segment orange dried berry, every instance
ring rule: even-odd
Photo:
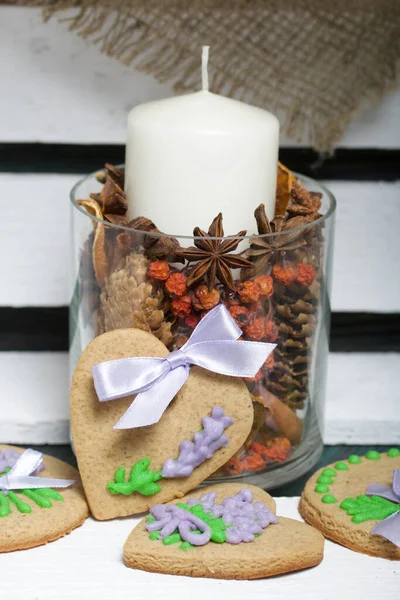
[[[206,285],[202,285],[198,287],[194,290],[193,306],[198,310],[210,310],[216,306],[217,306],[220,300],[220,294],[215,288],[210,291]]]
[[[239,305],[240,303],[238,298],[234,297],[229,297],[225,303],[227,307]]]
[[[284,285],[288,285],[296,280],[297,274],[297,268],[295,264],[286,260],[285,265],[281,264],[275,264],[272,269],[272,275],[275,281]]]
[[[193,329],[196,327],[199,321],[200,320],[198,316],[194,314],[189,314],[185,319],[185,324],[189,327]]]
[[[244,333],[246,337],[251,340],[262,340],[265,336],[265,319],[262,317],[256,317],[251,319],[249,323],[243,328]]]
[[[246,280],[248,281],[240,282],[237,286],[237,292],[241,301],[246,304],[247,303],[257,302],[260,297],[261,293],[260,286],[256,282],[251,280]]]
[[[315,271],[314,267],[310,264],[305,263],[301,263],[297,265],[297,270],[298,272],[296,280],[300,285],[308,286],[312,283],[315,278]]]
[[[259,299],[259,301],[251,303],[248,307],[251,314],[253,314],[253,315],[257,313],[260,314],[264,314],[265,311],[264,311],[262,302]]]
[[[289,458],[291,450],[291,445],[290,441],[286,438],[282,437],[274,438],[268,442],[267,450],[265,458],[268,462],[284,462]]]
[[[247,382],[257,382],[264,378],[264,375],[261,369],[260,369],[253,378],[242,378]]]
[[[181,273],[177,272],[171,274],[166,281],[165,287],[170,294],[178,297],[182,296],[186,293],[187,289],[187,279],[185,275]]]
[[[241,474],[243,472],[244,468],[241,462],[236,458],[232,458],[225,464],[224,469],[225,471],[232,476]]]
[[[268,457],[268,448],[262,444],[257,442],[253,442],[250,446],[250,450],[252,454],[257,454],[263,457]]]
[[[229,312],[230,314],[236,322],[238,326],[242,328],[249,322],[250,318],[250,311],[245,307],[238,304],[230,307]]]
[[[181,318],[186,317],[191,313],[192,306],[191,305],[191,299],[190,295],[185,295],[181,297],[175,298],[171,301],[171,309],[174,315]]]
[[[260,471],[265,468],[265,463],[262,457],[258,454],[252,454],[245,457],[241,462],[244,470],[249,471],[256,472]]]
[[[258,284],[261,290],[261,298],[265,299],[271,297],[274,291],[274,285],[272,277],[269,275],[261,275],[254,278],[253,281]]]
[[[267,338],[268,342],[273,342],[277,339],[279,331],[277,326],[273,321],[269,320],[265,322],[265,337]]]
[[[148,271],[148,276],[156,280],[165,281],[169,278],[170,274],[170,267],[166,261],[155,261],[150,264]]]

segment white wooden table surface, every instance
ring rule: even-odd
[[[268,579],[252,581],[230,581],[182,577],[147,573],[126,568],[122,561],[122,550],[125,540],[138,519],[128,518],[109,522],[96,522],[90,519],[80,528],[67,537],[43,547],[2,555],[0,559],[0,571],[1,575],[0,598],[12,600],[65,600],[69,599],[98,600],[113,598],[117,600],[179,600],[183,599],[200,600],[251,600],[298,600],[302,598],[309,600],[360,600],[400,600],[400,563],[358,554],[331,542],[326,542],[324,560],[318,567],[300,572]],[[294,518],[300,518],[297,511],[298,498],[277,498],[278,514]]]

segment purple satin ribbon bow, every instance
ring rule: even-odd
[[[242,332],[223,304],[219,305],[208,313],[199,323],[188,340],[180,350],[175,350],[164,358],[136,357],[108,361],[97,364],[92,367],[95,388],[100,402],[109,401],[134,394],[138,394],[129,408],[114,427],[114,429],[126,429],[150,425],[158,422],[169,404],[188,378],[191,364],[197,365],[216,373],[237,377],[254,377],[276,345],[267,343],[244,341],[237,341]]]
[[[395,503],[399,504],[399,510],[395,513],[389,516],[376,525],[372,531],[372,534],[377,534],[386,538],[398,547],[400,546],[400,469],[396,469],[393,474],[392,487],[374,483],[370,484],[367,489],[366,494],[370,496],[372,495],[382,497]]]
[[[0,478],[0,491],[2,491],[7,495],[8,491],[23,489],[35,489],[52,487],[53,488],[64,488],[74,484],[76,480],[55,479],[35,476],[31,475],[42,465],[43,459],[43,454],[32,449],[28,449],[23,452],[9,472]]]

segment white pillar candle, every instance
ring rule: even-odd
[[[279,122],[274,115],[264,110],[209,92],[207,67],[208,47],[204,47],[202,65],[203,88],[200,92],[139,105],[132,109],[128,117],[126,156],[126,187],[129,217],[145,216],[154,221],[162,232],[178,235],[191,235],[195,226],[207,230],[214,217],[222,211],[225,235],[232,235],[244,229],[250,234],[257,233],[253,212],[260,203],[265,203],[267,215],[271,219],[274,215],[279,137]]]

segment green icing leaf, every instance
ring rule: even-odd
[[[211,541],[218,543],[224,543],[227,538],[225,531],[229,526],[225,525],[222,518],[217,518],[212,515],[212,513],[204,511],[201,504],[198,504],[190,507],[186,504],[181,503],[177,503],[177,506],[191,513],[206,523],[211,528]],[[189,542],[184,542],[178,532],[174,532],[174,533],[162,539],[162,543],[168,545],[179,542],[182,542],[179,548],[184,550],[193,547]],[[152,532],[149,536],[152,540],[157,539],[160,532]],[[146,522],[150,523],[156,520],[150,515],[146,518]],[[193,530],[192,533],[196,534],[200,534],[201,530]],[[152,534],[157,533],[157,537]]]
[[[20,513],[27,514],[31,513],[31,506],[26,503],[19,498],[15,492],[9,491],[8,496],[9,500],[16,506]]]
[[[400,450],[396,448],[392,448],[388,450],[387,455],[389,457],[395,457],[400,456]]]
[[[325,494],[321,499],[324,504],[333,504],[337,502],[337,500],[335,496],[331,494]]]
[[[39,494],[37,489],[33,490],[34,489],[23,489],[22,491],[21,489],[21,494],[32,500],[34,502],[41,508],[48,508],[52,507],[52,503],[50,499],[43,496],[43,495]]]
[[[186,542],[182,542],[180,546],[178,547],[182,550],[186,550],[190,549],[194,547],[190,542],[184,541]]]
[[[194,515],[199,518],[203,521],[210,527],[211,531],[211,541],[218,543],[222,543],[226,541],[227,537],[225,531],[227,527],[221,518],[214,517],[212,513],[204,511],[201,504],[198,504],[191,507],[186,508]],[[179,507],[183,508],[187,505],[182,505],[179,503]]]
[[[30,505],[22,500],[19,494],[33,501],[38,506],[41,508],[51,508],[53,505],[51,500],[63,501],[62,495],[58,492],[50,488],[41,488],[37,489],[26,489],[18,490],[18,494],[15,492],[10,490],[7,496],[2,492],[0,492],[0,518],[8,516],[11,511],[11,505],[14,505],[18,511],[24,514],[28,514],[32,512],[32,509]],[[11,469],[7,468],[5,472],[7,473]]]
[[[340,461],[335,464],[335,469],[340,471],[344,471],[348,470],[348,466],[345,462],[341,461]]]
[[[64,500],[61,494],[57,491],[53,489],[49,488],[40,488],[36,490],[36,491],[38,495],[43,497],[44,498],[50,499],[58,501],[62,501]]]
[[[128,481],[125,480],[126,476],[126,471],[124,467],[118,468],[114,476],[114,482],[109,482],[107,485],[107,490],[113,494],[122,494],[128,496],[135,492],[145,496],[153,495],[157,493],[161,490],[161,486],[155,482],[162,479],[161,470],[157,471],[153,471],[149,469],[150,461],[149,457],[139,461],[132,467]]]
[[[149,514],[146,518],[146,523],[151,523],[156,521],[155,517],[153,515]]]
[[[326,468],[322,470],[322,474],[323,476],[332,477],[336,477],[337,474],[335,470],[331,468]]]
[[[182,539],[178,531],[162,539],[162,543],[165,545],[170,545],[175,543],[182,542]]]
[[[326,484],[330,485],[334,483],[334,482],[333,478],[326,476],[322,475],[318,477],[317,482],[320,484]]]
[[[371,520],[382,520],[400,510],[400,504],[396,504],[384,498],[373,496],[369,497],[365,495],[360,495],[355,498],[348,498],[342,501],[340,508],[346,511],[348,515],[352,516],[352,522],[357,523],[362,523]]]
[[[115,483],[124,483],[125,479],[125,468],[121,467],[116,470],[114,478]]]
[[[5,517],[9,515],[11,510],[10,503],[8,497],[3,493],[5,492],[0,492],[0,517]]]
[[[368,460],[380,460],[381,458],[380,453],[374,450],[370,450],[365,455]]]

